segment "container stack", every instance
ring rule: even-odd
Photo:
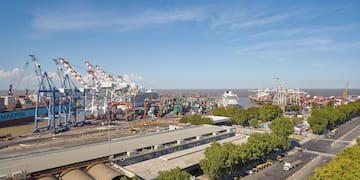
[[[0,97],[0,112],[3,112],[5,110],[4,99],[3,97]]]
[[[7,108],[9,110],[15,109],[16,105],[15,97],[13,96],[5,96],[4,98],[4,102],[5,108]]]

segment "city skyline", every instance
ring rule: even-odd
[[[357,70],[360,65],[360,37],[358,33],[360,29],[360,3],[356,1],[322,1],[310,2],[276,1],[259,2],[247,1],[228,2],[210,1],[109,1],[102,2],[94,1],[61,1],[57,2],[31,1],[5,1],[0,8],[1,21],[0,46],[2,50],[0,65],[0,89],[8,89],[9,84],[14,84],[16,89],[36,89],[35,75],[29,54],[35,54],[41,63],[41,67],[55,78],[56,69],[52,59],[62,57],[68,60],[73,67],[85,77],[87,68],[83,61],[87,60],[115,76],[121,75],[126,79],[139,83],[145,87],[156,89],[237,89],[270,88],[274,87],[274,77],[279,77],[286,87],[292,88],[343,89],[348,82],[350,88],[360,88],[359,74]],[[26,62],[30,62],[25,69]]]

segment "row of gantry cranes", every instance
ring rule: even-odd
[[[88,61],[84,61],[88,68],[86,78],[73,68],[69,62],[63,58],[53,59],[56,66],[57,78],[50,77],[48,72],[42,71],[39,61],[34,55],[30,55],[34,66],[38,86],[37,91],[37,98],[35,107],[34,132],[49,130],[55,133],[69,129],[69,125],[76,126],[86,124],[89,115],[95,118],[108,115],[114,112],[119,105],[126,108],[126,113],[134,109],[134,105],[129,102],[129,97],[134,96],[141,90],[141,86],[133,82],[127,81],[120,76],[114,77],[106,72],[98,65],[94,66]],[[47,125],[40,127],[39,122],[47,119]],[[45,107],[46,113],[42,113]],[[72,79],[76,79],[75,83]],[[64,67],[66,71],[64,73]]]
[[[331,97],[320,97],[311,95],[307,92],[303,91],[298,88],[294,89],[289,89],[284,86],[282,82],[279,78],[275,77],[274,80],[275,84],[275,88],[273,89],[266,88],[254,90],[250,90],[250,92],[254,92],[257,94],[249,97],[261,104],[275,104],[283,107],[287,105],[298,105],[306,107],[311,107],[313,103],[321,105],[325,105],[331,102],[334,106],[347,104],[350,101],[348,95],[348,82],[345,88],[342,93],[341,97],[329,96]],[[359,97],[354,98],[359,100]]]

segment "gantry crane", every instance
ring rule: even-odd
[[[85,110],[87,102],[87,98],[89,95],[92,96],[88,87],[88,83],[83,80],[82,75],[73,68],[68,61],[63,58],[59,58],[59,60],[64,67],[66,68],[68,73],[72,75],[83,87],[82,88],[78,88],[74,83],[70,83],[68,84],[72,84],[71,91],[70,95],[68,95],[69,99],[69,105],[68,114],[73,118],[72,122],[73,126],[82,125],[86,123],[87,123],[86,118],[86,110]],[[78,122],[77,119],[77,115],[81,115],[82,120]],[[68,82],[73,82],[67,77],[69,76],[64,76],[68,78]]]
[[[34,132],[37,132],[44,129],[47,130],[52,130],[56,133],[58,129],[58,127],[56,123],[56,117],[55,115],[57,110],[55,106],[59,103],[58,92],[58,91],[53,82],[49,77],[47,73],[48,72],[42,72],[40,64],[35,56],[36,55],[30,55],[31,58],[34,66],[36,78],[38,83],[37,96],[35,111],[34,122]],[[38,121],[45,119],[49,122],[48,123],[47,126],[42,127],[38,127]],[[44,109],[46,111],[47,117],[38,116],[41,114],[45,114],[43,113]]]

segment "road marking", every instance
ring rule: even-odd
[[[330,141],[334,142],[334,141],[346,143],[352,143],[352,141],[341,140],[337,139],[319,139],[325,141]]]
[[[339,141],[340,143],[340,140],[344,138],[346,136],[356,130],[360,125],[360,124],[358,125],[354,128],[342,136],[340,137],[331,144],[332,148],[336,142]]]
[[[316,151],[308,150],[304,150],[303,152],[315,154],[321,155],[329,157],[335,157],[336,155],[335,154],[325,153],[320,152]]]

